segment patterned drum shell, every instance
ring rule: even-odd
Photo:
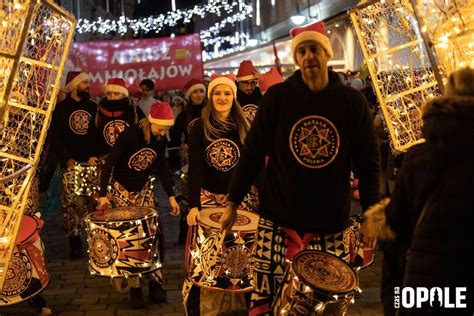
[[[155,271],[161,267],[158,245],[159,240],[158,235],[159,231],[158,216],[158,212],[152,208],[144,207],[121,207],[109,209],[105,211],[98,211],[88,214],[85,219],[88,234],[89,258],[89,270],[92,275],[115,277],[135,276]]]
[[[351,216],[352,224],[350,228],[352,232],[353,237],[351,237],[351,256],[349,264],[350,264],[352,268],[358,270],[366,268],[373,264],[375,259],[375,247],[368,247],[363,244],[361,239],[360,232],[361,223],[360,222],[361,218],[358,216]]]
[[[345,262],[334,255],[325,252],[314,250],[305,250],[298,253],[288,265],[281,285],[278,292],[272,308],[274,315],[312,315],[312,313],[322,312],[328,303],[333,303],[339,301],[349,305],[358,288],[358,277],[355,271]]]
[[[231,233],[223,238],[221,233],[219,220],[225,208],[204,208],[200,213],[201,221],[188,232],[188,245],[186,255],[186,270],[189,278],[195,285],[213,290],[233,292],[247,292],[252,290],[252,275],[253,253],[255,246],[255,236],[258,224],[259,215],[251,212],[239,209],[236,222],[232,229]]]
[[[40,238],[39,231],[43,224],[43,221],[28,215],[23,215],[21,224],[16,241],[16,246],[14,250],[9,264],[0,302],[0,306],[6,306],[20,303],[30,299],[42,292],[49,283],[49,275],[44,254],[44,246]]]

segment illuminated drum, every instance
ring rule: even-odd
[[[247,292],[252,290],[252,274],[253,252],[255,245],[255,236],[258,224],[259,215],[243,210],[237,210],[237,218],[231,232],[224,238],[224,242],[221,243],[222,235],[220,232],[220,218],[225,209],[223,208],[204,208],[200,213],[201,220],[198,225],[194,226],[189,230],[188,237],[188,244],[186,256],[186,267],[189,279],[195,284],[200,287],[232,292]]]
[[[369,247],[365,246],[362,242],[360,233],[361,223],[362,217],[358,216],[351,217],[352,222],[351,229],[353,233],[353,237],[351,239],[351,256],[349,264],[355,269],[358,270],[369,267],[370,265],[374,263],[375,255],[375,247]]]
[[[155,271],[161,267],[160,257],[158,247],[159,239],[159,235],[158,213],[154,209],[145,207],[123,207],[109,209],[105,211],[98,211],[88,214],[85,220],[87,225],[89,253],[89,270],[92,275],[115,277],[135,276]]]
[[[318,315],[322,313],[328,304],[337,303],[345,306],[351,303],[358,290],[358,277],[354,270],[345,262],[341,259],[331,254],[315,250],[305,250],[298,253],[288,265],[282,282],[273,305],[273,315]]]
[[[90,196],[96,192],[98,192],[99,186],[99,182],[98,171],[96,166],[91,166],[86,163],[77,163],[74,167],[74,190],[75,194],[82,196]]]
[[[23,215],[20,229],[17,236],[15,249],[11,258],[0,300],[0,306],[5,306],[20,303],[34,297],[44,290],[49,282],[49,275],[44,254],[44,246],[40,238],[39,231],[43,224],[43,222],[34,217],[27,215]]]

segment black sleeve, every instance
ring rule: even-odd
[[[269,153],[272,142],[274,130],[277,126],[277,122],[275,112],[275,105],[272,90],[269,90],[263,97],[258,108],[256,116],[252,124],[249,132],[245,140],[245,143],[241,151],[241,156],[235,170],[232,175],[229,186],[229,196],[228,200],[236,204],[240,204],[244,197],[249,191],[257,176],[263,166],[265,157]]]
[[[204,163],[205,165],[204,156],[204,150],[203,146],[204,142],[204,137],[203,128],[199,120],[192,128],[190,133],[189,150],[189,185],[188,189],[189,199],[189,207],[191,208],[196,207],[200,208],[200,193],[204,180]]]
[[[65,115],[63,108],[66,105],[62,103],[58,103],[53,113],[53,115],[50,129],[51,133],[51,138],[53,150],[57,155],[61,166],[65,166],[67,162],[72,156],[65,145],[65,132],[68,127],[64,124],[66,120],[64,117]]]
[[[182,141],[181,139],[186,127],[184,126],[185,124],[185,117],[186,119],[185,111],[183,111],[178,114],[176,121],[172,128],[170,130],[170,142],[169,147],[176,147],[181,145]]]
[[[127,129],[119,135],[115,143],[107,157],[103,169],[101,170],[100,181],[100,187],[99,196],[102,197],[106,196],[108,182],[113,168],[122,155],[124,151],[127,146],[128,140],[131,130],[132,129]]]
[[[379,179],[378,175],[380,171],[380,156],[378,148],[377,141],[373,120],[368,107],[367,102],[362,94],[357,93],[353,99],[355,108],[354,111],[356,119],[353,129],[353,139],[351,151],[354,164],[359,180],[359,185],[362,209],[365,211],[371,206],[375,204],[380,200],[379,183]]]
[[[167,162],[165,157],[166,147],[166,139],[162,139],[159,143],[159,146],[157,154],[158,156],[155,163],[160,181],[168,197],[175,196],[173,188],[173,183]]]

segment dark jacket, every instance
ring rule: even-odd
[[[105,98],[100,101],[98,109],[97,108],[99,140],[98,141],[100,156],[105,155],[109,153],[119,134],[125,130],[126,128],[135,124],[144,117],[143,111],[138,107],[131,104],[129,98],[125,98],[120,100],[109,101]]]
[[[220,138],[212,142],[205,138],[203,127],[201,118],[194,125],[191,130],[189,148],[189,204],[190,208],[197,207],[201,208],[200,201],[200,194],[201,188],[216,194],[228,194],[228,186],[232,173],[240,158],[240,150],[242,146],[237,129],[221,133]]]
[[[410,246],[405,269],[404,286],[415,287],[450,287],[451,302],[454,302],[454,287],[467,287],[467,294],[472,316],[473,304],[474,275],[469,253],[472,248],[472,216],[474,209],[471,196],[474,185],[474,154],[472,149],[474,145],[474,97],[442,97],[429,103],[425,114],[423,131],[426,141],[410,149],[406,155],[392,199],[386,210],[387,224],[391,226],[398,236],[397,242]],[[422,315],[435,312],[428,306],[426,310],[406,309],[403,314]],[[426,211],[420,221],[419,226],[415,229],[419,216],[431,195],[431,200],[426,205]],[[456,310],[450,309],[444,311],[450,315],[458,313],[466,314],[467,310]]]
[[[188,145],[189,139],[189,134],[192,127],[197,120],[201,115],[202,110],[205,104],[204,103],[197,105],[189,104],[186,109],[180,112],[177,117],[174,125],[170,130],[170,142],[169,147],[173,147],[180,146],[183,142],[182,138],[184,134],[184,143]]]
[[[50,131],[53,151],[59,156],[61,167],[64,167],[69,159],[73,159],[78,162],[86,162],[91,157],[98,156],[97,139],[97,130],[93,122],[96,111],[97,105],[90,100],[78,102],[71,98],[70,93],[66,98],[56,105],[53,115]]]
[[[160,180],[164,189],[168,196],[174,196],[173,184],[167,163],[165,158],[166,144],[166,138],[161,138],[158,140],[152,135],[150,143],[146,143],[143,133],[140,127],[136,124],[123,132],[119,136],[106,160],[104,167],[101,173],[100,190],[100,196],[105,196],[108,182],[113,168],[113,178],[123,186],[128,192],[139,192],[148,180],[149,176],[153,173],[153,169],[156,168]]]
[[[378,172],[380,168],[376,137],[371,116],[364,95],[352,88],[341,85],[337,74],[329,70],[329,83],[327,88],[316,93],[310,90],[303,81],[299,70],[285,82],[273,86],[265,93],[242,152],[241,158],[231,181],[229,200],[238,205],[248,191],[257,174],[262,168],[265,155],[270,157],[265,169],[262,189],[259,193],[259,211],[263,217],[273,220],[278,225],[309,232],[333,233],[341,231],[349,225],[350,199],[350,171],[352,162],[359,172],[361,201],[364,210],[379,200]]]

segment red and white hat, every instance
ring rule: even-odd
[[[150,112],[148,116],[148,119],[150,123],[158,125],[167,126],[171,126],[174,124],[174,120],[173,111],[170,105],[166,102],[158,102],[151,105]]]
[[[279,83],[283,82],[283,78],[275,67],[272,67],[268,72],[264,73],[259,76],[259,84],[260,90],[262,94],[266,92],[270,87],[278,83]]]
[[[237,75],[236,77],[238,82],[240,81],[244,81],[253,80],[258,78],[258,72],[251,61],[249,60],[243,60],[240,64]]]
[[[211,97],[211,93],[214,88],[215,87],[222,84],[227,85],[232,89],[234,95],[234,99],[236,99],[237,95],[237,87],[235,83],[235,77],[233,74],[219,75],[214,74],[211,76],[211,80],[208,87],[208,96],[209,100]]]
[[[90,80],[88,75],[86,73],[82,72],[74,71],[70,71],[67,75],[66,80],[66,84],[64,88],[63,87],[64,92],[69,93],[83,81],[88,80]]]
[[[185,93],[185,98],[189,100],[191,94],[194,90],[201,89],[205,92],[204,93],[206,92],[206,88],[204,84],[200,81],[196,79],[192,79],[188,81],[184,87]]]
[[[310,24],[303,27],[295,27],[290,30],[290,34],[292,38],[292,52],[294,60],[295,56],[296,47],[301,43],[305,41],[312,41],[316,42],[322,46],[326,51],[330,58],[334,58],[334,54],[323,22],[321,21],[314,23]]]
[[[107,81],[107,83],[105,89],[105,93],[110,92],[118,92],[124,94],[128,98],[129,94],[125,80],[121,78],[112,78]]]

